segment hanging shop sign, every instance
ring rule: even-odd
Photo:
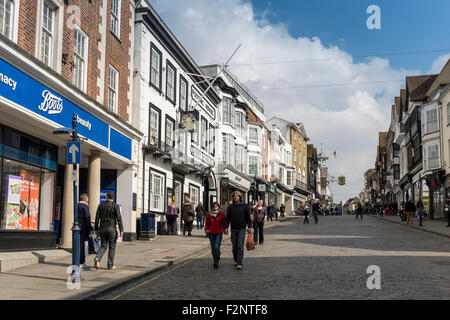
[[[258,191],[261,192],[266,192],[266,185],[264,184],[258,184]]]
[[[199,117],[199,112],[197,111],[182,111],[180,114],[180,121],[179,126],[180,132],[187,133],[187,132],[192,133],[197,132]]]
[[[345,176],[339,176],[338,179],[338,184],[341,185],[345,185]]]
[[[213,120],[215,120],[216,114],[215,109],[209,105],[206,99],[202,98],[202,96],[197,89],[193,86],[192,85],[191,94],[192,99],[196,102],[197,106],[198,105],[203,109],[211,116]]]
[[[62,126],[71,128],[73,115],[75,114],[77,123],[79,124],[78,130],[79,134],[95,142],[128,159],[131,159],[131,154],[132,144],[130,139],[112,128],[105,122],[92,115],[76,105],[69,100],[43,85],[43,84],[11,65],[2,59],[0,59],[0,79],[7,79],[7,81],[0,82],[0,96],[13,102],[37,114]]]

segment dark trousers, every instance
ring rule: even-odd
[[[110,228],[106,229],[100,229],[101,246],[97,254],[97,258],[100,262],[102,258],[107,249],[108,244],[109,245],[108,258],[108,268],[112,268],[114,266],[114,262],[115,250],[117,238],[117,233],[116,229]]]
[[[173,235],[177,233],[176,232],[177,226],[176,227],[177,218],[176,216],[174,217],[167,216],[168,232],[169,235]]]
[[[308,215],[305,215],[304,218],[304,223],[303,221],[304,225],[306,223],[310,224],[309,223]]]
[[[245,227],[241,229],[231,229],[231,235],[232,247],[233,257],[235,261],[238,265],[243,265],[244,245],[246,231]]]
[[[197,224],[197,229],[203,229],[204,226],[203,221],[203,216],[198,216],[198,214],[196,218]]]
[[[274,216],[275,214],[275,220],[278,221],[278,212],[275,212]]]
[[[363,218],[363,214],[362,213],[360,215],[358,212],[356,214],[356,219],[357,219],[359,215],[361,216],[361,220]]]
[[[318,213],[316,212],[314,212],[314,219],[316,225],[318,222]]]
[[[262,245],[264,241],[264,233],[263,235],[264,222],[255,222],[254,225],[254,240],[255,246],[258,242],[258,233],[259,235],[259,244]]]
[[[271,222],[273,220],[273,216],[272,215],[268,215],[267,218],[268,221],[270,219]]]
[[[191,222],[185,222],[184,225],[183,229],[183,233],[184,235],[187,230],[188,234],[191,234],[193,225],[193,221],[189,221]]]
[[[80,265],[81,265],[85,264],[86,252],[86,241],[90,240],[89,239],[89,234],[85,234],[81,233],[80,236]]]
[[[222,234],[216,234],[208,233],[209,241],[210,239],[212,253],[214,261],[214,263],[218,263],[220,259],[220,249],[222,238],[223,237]]]

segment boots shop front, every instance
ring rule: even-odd
[[[95,217],[95,213],[100,200],[100,194],[103,189],[114,189],[117,203],[121,205],[125,232],[131,233],[135,229],[133,205],[133,195],[137,168],[132,160],[135,156],[133,149],[140,132],[133,130],[131,126],[114,117],[85,95],[79,92],[47,70],[38,66],[18,52],[6,52],[5,47],[0,43],[0,221],[0,251],[48,249],[58,247],[71,249],[73,216],[73,181],[71,180],[72,166],[66,165],[66,144],[72,139],[69,134],[53,134],[56,128],[66,127],[71,128],[74,114],[80,136],[85,139],[81,146],[81,161],[78,172],[79,189],[84,189],[88,192],[91,217]]]

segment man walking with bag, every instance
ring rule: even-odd
[[[94,265],[96,269],[99,269],[100,262],[109,244],[108,261],[108,270],[117,269],[114,265],[115,248],[118,235],[117,236],[116,226],[118,223],[121,237],[123,234],[123,226],[119,206],[113,202],[114,197],[114,193],[108,191],[107,196],[107,201],[100,204],[98,207],[95,220],[95,230],[97,235],[100,234],[101,242],[101,247],[94,261]]]
[[[88,194],[84,193],[80,195],[80,201],[77,206],[78,210],[78,217],[79,225],[81,230],[80,233],[80,264],[83,269],[88,270],[90,268],[85,262],[86,254],[85,245],[89,238],[93,233],[93,228],[91,222],[90,212],[88,202]]]
[[[247,232],[251,234],[252,225],[252,221],[250,217],[250,210],[248,205],[242,202],[241,203],[242,195],[237,191],[235,191],[232,196],[233,200],[232,204],[228,206],[227,210],[225,226],[227,230],[231,223],[231,238],[233,249],[233,256],[235,263],[235,267],[239,270],[243,268],[244,242],[245,240],[246,226],[248,227]]]

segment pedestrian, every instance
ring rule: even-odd
[[[263,205],[266,209],[266,218],[268,222],[270,218],[271,223],[273,221],[274,213],[275,210],[272,210],[272,207],[266,207],[263,202],[263,200],[258,201],[255,205],[258,206],[260,202],[264,204]],[[255,208],[255,206],[252,207]],[[256,239],[255,242],[256,244]]]
[[[304,220],[303,222],[304,224],[307,223],[309,224],[309,220],[308,217],[310,209],[308,205],[305,204],[302,209],[302,213],[304,216]]]
[[[395,217],[398,213],[398,205],[396,201],[395,200],[392,204],[393,212],[393,213]]]
[[[184,222],[183,231],[183,236],[185,236],[187,230],[189,236],[191,236],[192,229],[193,225],[193,221],[195,216],[194,209],[189,197],[186,197],[185,200],[184,204],[182,206],[181,214]]]
[[[204,203],[200,202],[199,203],[195,209],[196,215],[197,229],[203,229],[204,213],[204,209],[203,204]]]
[[[416,209],[415,205],[413,204],[411,200],[408,200],[406,203],[405,208],[407,213],[407,217],[406,224],[411,224],[413,223],[413,219]]]
[[[100,262],[109,244],[108,259],[108,269],[116,269],[114,263],[115,249],[118,236],[117,234],[116,225],[118,225],[120,230],[120,236],[123,236],[123,225],[119,206],[113,202],[114,196],[114,192],[107,192],[107,201],[100,204],[97,209],[95,221],[95,230],[97,235],[100,235],[101,241],[101,246],[94,260],[94,265],[96,269],[99,269]]]
[[[175,201],[172,201],[171,205],[169,207],[168,205],[166,216],[168,227],[168,234],[171,235],[175,235],[177,230],[177,220],[179,213],[179,209],[176,205]]]
[[[294,214],[296,215],[294,216],[301,216],[303,213],[303,208],[304,206],[302,202],[300,201],[298,206]]]
[[[281,204],[279,211],[280,211],[280,215],[281,217],[285,217],[285,210],[286,208],[284,204]]]
[[[85,263],[86,253],[86,243],[89,239],[89,237],[93,235],[93,229],[91,221],[90,211],[88,203],[88,194],[84,193],[80,195],[80,201],[77,206],[79,227],[81,228],[80,235],[80,264],[83,269],[88,270],[91,268]]]
[[[423,220],[425,211],[424,210],[423,204],[421,200],[420,199],[417,203],[416,207],[418,216],[419,218],[419,226],[423,226]]]
[[[316,200],[313,205],[313,214],[315,222],[316,225],[318,222],[318,215],[320,207],[319,202],[320,201]]]
[[[258,233],[259,235],[259,244],[263,246],[264,238],[263,232],[264,224],[265,220],[266,222],[267,211],[268,209],[264,204],[262,200],[260,200],[254,205],[252,209],[253,215],[254,240],[255,245],[257,245],[258,241]]]
[[[270,205],[272,213],[275,218],[275,221],[278,221],[278,211],[273,202]]]
[[[212,210],[207,213],[205,219],[205,231],[210,241],[213,259],[214,263],[213,264],[214,268],[217,269],[219,264],[220,256],[220,248],[222,240],[223,234],[228,234],[228,231],[225,226],[226,217],[224,212],[219,211],[220,206],[218,202],[214,202],[212,205]]]
[[[226,229],[228,229],[231,223],[231,238],[233,250],[233,256],[235,263],[236,268],[239,270],[243,268],[244,242],[245,240],[246,226],[248,227],[247,232],[250,233],[252,228],[252,222],[250,217],[250,213],[249,206],[242,202],[242,196],[240,192],[236,191],[232,195],[233,200],[232,204],[228,206],[227,210],[226,219]]]
[[[363,217],[363,212],[362,207],[360,203],[357,204],[356,215],[356,219],[358,219],[358,216],[361,216],[361,220]]]

